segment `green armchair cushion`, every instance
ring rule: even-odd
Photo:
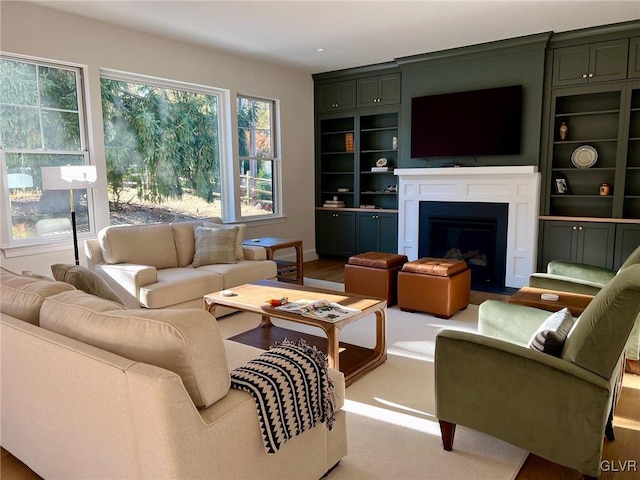
[[[563,308],[548,317],[533,335],[528,345],[531,348],[555,356],[560,356],[566,339],[574,323],[574,319],[571,314],[568,308]]]

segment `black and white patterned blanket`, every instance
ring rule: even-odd
[[[273,454],[289,439],[324,422],[329,430],[333,429],[335,405],[334,387],[327,373],[328,363],[324,354],[301,339],[296,342],[285,341],[272,347],[265,353],[231,372],[231,387],[249,392],[255,400],[261,427],[264,445],[267,453]]]

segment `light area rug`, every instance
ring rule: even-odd
[[[428,314],[401,312],[396,305],[388,309],[387,326],[387,361],[347,387],[345,407],[347,412],[348,454],[326,479],[335,480],[374,479],[456,479],[469,479],[506,480],[515,478],[527,456],[527,452],[497,439],[462,426],[457,426],[453,452],[446,452],[442,447],[438,422],[435,416],[434,365],[435,336],[443,327],[476,331],[478,306],[470,304],[467,309],[458,313],[448,320],[439,319]],[[342,330],[341,341],[372,347],[375,343],[375,318],[371,316],[349,325]],[[225,338],[258,326],[260,319],[257,314],[237,313],[219,319],[219,325]],[[323,335],[319,329],[274,319],[276,325],[312,334]],[[342,284],[305,278],[305,285],[340,291],[345,291]]]

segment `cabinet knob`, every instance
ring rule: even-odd
[[[587,76],[590,78],[594,77],[594,75],[595,74],[591,73]]]
[[[579,226],[578,229],[578,230],[582,231],[580,230],[583,230],[583,227],[581,226]]]
[[[573,230],[577,230],[577,226],[573,226],[572,228]]]
[[[587,74],[583,74],[582,77],[583,78],[587,78]]]

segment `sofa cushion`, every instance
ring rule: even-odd
[[[157,271],[157,282],[140,287],[139,300],[142,305],[148,308],[162,308],[178,304],[198,298],[210,293],[224,289],[224,284],[222,276],[215,272],[198,269],[188,268],[171,268]]]
[[[210,273],[221,275],[224,280],[224,286],[220,289],[228,289],[243,284],[255,282],[261,279],[267,279],[276,277],[277,273],[277,267],[275,262],[271,261],[248,261],[244,260],[234,264],[221,264],[201,266],[196,270],[200,271],[206,271]],[[212,289],[209,293],[216,291]]]
[[[104,311],[106,301],[82,292],[66,292],[45,299],[41,309],[40,320],[42,327],[133,360],[158,366],[174,372],[180,376],[187,391],[197,407],[208,407],[227,394],[230,384],[230,380],[224,345],[215,319],[204,310],[196,309],[174,310],[124,310],[117,307],[109,311]]]
[[[67,283],[26,277],[8,271],[4,269],[0,269],[0,311],[3,313],[35,325],[39,325],[39,314],[41,306],[45,298],[49,296],[58,294],[62,292],[76,290],[73,286]]]
[[[528,345],[529,348],[556,356],[560,356],[566,339],[574,323],[574,319],[571,314],[568,308],[564,308],[549,316],[540,326],[533,335]]]
[[[202,226],[209,228],[214,228],[227,229],[235,227],[239,228],[238,229],[238,233],[236,239],[236,250],[235,252],[237,260],[245,260],[244,253],[242,242],[243,242],[246,230],[246,224],[241,224],[225,225],[212,223],[208,222],[204,222]]]
[[[195,251],[195,247],[194,226],[204,226],[205,219],[198,220],[195,220],[171,223],[171,227],[173,232],[178,262],[178,267],[185,267],[192,264]],[[216,217],[206,218],[206,222],[211,225],[221,224],[222,220]]]
[[[109,264],[128,263],[153,266],[158,269],[177,267],[178,263],[172,228],[170,224],[160,223],[144,225],[119,225],[106,227],[98,233],[98,237],[105,262]]]
[[[78,289],[102,298],[124,305],[123,301],[117,293],[96,273],[84,267],[78,265],[60,264],[55,264],[51,266],[52,274],[56,280],[68,283],[72,285]]]
[[[239,231],[238,227],[232,227],[223,229],[219,228],[210,228],[194,226],[195,246],[195,252],[192,266],[197,267],[204,265],[224,263],[236,263],[236,239]]]

